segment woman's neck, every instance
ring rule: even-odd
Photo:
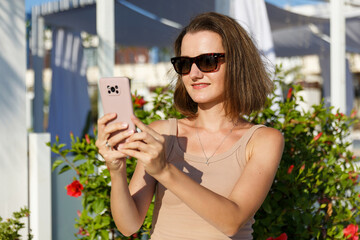
[[[205,129],[211,132],[214,132],[225,129],[229,129],[240,123],[240,116],[239,119],[232,119],[228,117],[225,115],[225,111],[222,105],[221,106],[217,105],[218,106],[214,106],[211,108],[204,108],[200,106],[198,108],[197,116],[195,120],[195,123],[196,127]]]

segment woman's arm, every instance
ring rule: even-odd
[[[158,135],[137,120],[134,120],[135,124],[147,134],[133,135],[122,151],[124,153],[138,158],[144,165],[145,170],[178,197],[194,211],[211,224],[227,235],[231,236],[235,234],[241,226],[247,222],[249,218],[253,216],[264,200],[271,186],[281,158],[284,143],[283,137],[279,131],[269,128],[262,128],[257,130],[248,144],[247,149],[247,156],[248,162],[243,172],[235,186],[232,192],[227,198],[215,193],[200,185],[182,172],[173,165],[162,161],[161,154],[155,151],[159,149],[155,146],[151,146]]]
[[[136,232],[142,224],[153,196],[156,180],[147,174],[140,162],[137,165],[129,186],[127,182],[126,165],[126,155],[115,149],[107,146],[116,146],[134,133],[127,130],[127,124],[117,123],[107,124],[109,121],[116,117],[116,115],[108,114],[98,120],[98,138],[96,144],[99,149],[99,153],[103,156],[111,176],[111,209],[114,220],[120,232],[121,232],[125,235],[130,235]],[[114,135],[113,132],[119,132]]]
[[[126,168],[122,174],[111,174],[111,211],[117,227],[122,234],[129,236],[138,231],[144,220],[153,196],[156,182],[155,179],[146,173],[141,163],[138,163],[129,185],[128,185],[126,177]]]

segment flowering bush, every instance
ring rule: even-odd
[[[359,185],[357,178],[359,173],[354,164],[358,160],[349,149],[350,144],[348,140],[351,125],[355,123],[354,114],[347,116],[331,108],[327,108],[323,102],[318,105],[314,105],[310,111],[302,111],[298,104],[303,100],[296,95],[301,90],[301,86],[292,86],[287,93],[284,102],[274,102],[274,98],[268,102],[268,106],[262,113],[254,114],[248,118],[255,123],[260,123],[278,129],[283,133],[285,140],[285,146],[282,159],[272,187],[266,199],[255,217],[256,221],[254,225],[254,239],[264,239],[286,233],[289,239],[346,239],[350,231],[342,231],[350,224],[359,224],[360,202],[360,197],[356,190]],[[274,104],[278,105],[279,110],[275,111],[270,108]]]
[[[25,224],[20,221],[21,218],[25,218],[29,216],[30,212],[29,211],[26,207],[22,208],[21,208],[19,212],[14,212],[13,214],[13,218],[6,219],[4,222],[0,216],[0,239],[3,240],[17,240],[21,238],[21,236],[18,232],[22,229],[25,228]],[[32,231],[30,230],[28,234],[28,238],[26,239],[30,240],[34,238],[33,237],[30,232]]]
[[[263,124],[280,130],[285,138],[285,147],[282,159],[272,187],[265,201],[255,216],[256,221],[254,225],[254,239],[276,239],[280,240],[291,239],[358,239],[358,228],[360,209],[360,197],[355,188],[359,185],[358,178],[359,173],[353,163],[358,160],[349,149],[350,144],[347,139],[351,125],[356,122],[353,116],[347,116],[331,108],[327,108],[323,103],[312,106],[312,110],[307,112],[300,110],[298,103],[303,100],[297,96],[297,92],[301,90],[299,86],[293,85],[287,93],[283,102],[277,100],[276,96],[269,100],[266,108],[260,113],[255,113],[248,116],[248,120],[257,124]],[[72,169],[75,173],[76,186],[67,187],[72,191],[73,196],[81,194],[83,209],[78,215],[75,226],[78,230],[77,239],[94,239],[100,237],[104,239],[127,239],[117,231],[111,215],[110,206],[110,178],[109,173],[104,166],[104,162],[98,159],[97,150],[95,146],[96,131],[93,137],[86,136],[82,139],[72,137],[72,144],[70,150],[58,141],[51,146],[53,151],[63,158],[54,162],[53,168],[62,167],[60,173]],[[133,96],[135,115],[145,123],[148,124],[155,120],[182,117],[174,108],[172,102],[172,94],[170,90],[157,89],[153,102],[147,103],[138,96]],[[151,224],[153,204],[151,205],[143,225],[139,232],[128,239],[138,239],[144,234],[148,234]],[[136,159],[128,159],[127,164],[128,181],[132,176],[136,163]],[[145,104],[152,104],[151,110],[147,111],[141,109]],[[73,153],[75,157],[70,161],[66,155]],[[272,105],[278,106],[277,110],[273,110]]]

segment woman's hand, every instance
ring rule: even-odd
[[[143,165],[147,173],[152,176],[155,177],[163,172],[167,165],[166,158],[165,160],[164,145],[165,139],[162,135],[158,133],[148,126],[143,123],[133,115],[132,120],[134,123],[142,132],[136,133],[129,137],[119,151],[125,155],[137,158]]]
[[[107,114],[102,117],[98,120],[98,137],[96,141],[96,145],[98,148],[101,155],[104,159],[107,166],[110,172],[117,172],[126,169],[126,159],[127,155],[123,153],[118,150],[120,144],[122,143],[135,132],[132,130],[127,130],[129,124],[125,123],[115,123],[107,124],[112,120],[117,117],[115,113],[113,114]]]

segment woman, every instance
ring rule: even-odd
[[[175,52],[177,57],[171,59],[178,76],[174,97],[176,108],[187,117],[178,121],[174,119],[155,122],[147,126],[134,117],[133,121],[142,132],[125,131],[127,124],[106,124],[116,116],[110,113],[99,119],[98,124],[99,131],[97,145],[110,171],[112,183],[111,198],[111,209],[117,227],[124,235],[130,235],[137,231],[142,224],[154,193],[156,196],[151,239],[252,239],[252,231],[253,217],[265,198],[272,184],[283,150],[283,137],[279,131],[260,125],[254,125],[244,120],[242,116],[261,109],[273,85],[266,72],[256,48],[244,30],[232,18],[216,13],[206,13],[198,16],[181,32],[175,43]],[[126,179],[126,156],[138,158],[137,166],[129,186]],[[126,143],[119,149],[109,148],[126,139]],[[120,130],[123,132],[110,137],[112,133]]]

